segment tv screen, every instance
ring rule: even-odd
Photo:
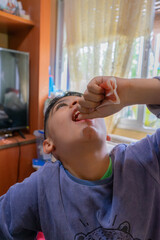
[[[11,132],[15,130],[19,130],[28,127],[28,123],[29,93],[29,53],[18,51],[8,49],[0,48],[0,133],[5,132]]]

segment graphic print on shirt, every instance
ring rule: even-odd
[[[112,228],[108,229],[100,227],[95,229],[91,232],[86,235],[82,233],[77,234],[74,239],[75,240],[97,240],[101,239],[106,240],[141,240],[138,238],[134,238],[130,233],[130,224],[126,221],[122,223],[121,223],[117,229]]]

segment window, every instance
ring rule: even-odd
[[[138,77],[136,78],[145,77],[151,77],[160,75],[160,22],[160,1],[156,1],[156,12],[154,24],[154,32],[151,37],[152,43],[150,47],[150,42],[148,42],[142,37],[136,39],[134,45],[134,53],[131,67],[129,75],[130,78]],[[65,29],[63,18],[63,12],[64,4],[63,0],[58,0],[58,27],[57,40],[56,63],[56,73],[55,71],[56,86],[58,89],[67,90],[70,88],[70,83],[67,51],[65,47],[66,34]],[[152,131],[156,128],[160,126],[160,121],[152,114],[149,111],[143,104],[139,106],[130,106],[121,111],[120,117],[117,124],[118,128],[125,128],[138,130],[143,131]],[[88,49],[84,47],[79,49],[79,56],[80,58],[83,51],[83,63],[85,68],[85,57],[84,53],[88,54],[87,53]],[[107,44],[103,43],[101,45],[101,50],[107,48]],[[92,45],[89,50],[92,54]],[[104,60],[101,58],[100,63]]]
[[[147,43],[144,43],[144,39],[142,38],[136,39],[135,44],[135,48],[133,57],[132,61],[132,65],[129,78],[130,77],[131,78],[138,77],[136,78],[142,77],[146,75],[149,79],[155,76],[160,76],[160,33],[157,33],[152,35],[151,43],[152,43],[150,51],[149,50],[147,54],[148,56],[148,61],[143,64],[143,57],[144,53],[143,50],[147,49]],[[117,126],[120,128],[134,129],[137,130],[151,132],[156,128],[160,127],[160,120],[153,114],[149,111],[147,107],[143,105],[139,105],[139,106],[134,105],[124,108],[122,111]],[[160,25],[160,20],[159,23]]]

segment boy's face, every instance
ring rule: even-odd
[[[90,141],[95,141],[96,144],[98,140],[99,141],[105,141],[107,133],[105,124],[104,119],[89,119],[78,121],[76,121],[77,107],[79,97],[75,96],[68,96],[58,100],[51,111],[48,120],[48,133],[50,140],[51,138],[54,144],[58,158],[62,152],[65,153],[68,151],[74,150],[77,146],[81,147],[81,145]]]

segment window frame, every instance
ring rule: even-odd
[[[64,30],[63,32],[64,26],[64,0],[58,0],[57,13],[57,31],[56,46],[56,50],[55,71],[54,75],[55,77],[55,85],[57,89],[61,89],[61,78],[63,62],[63,44]]]

